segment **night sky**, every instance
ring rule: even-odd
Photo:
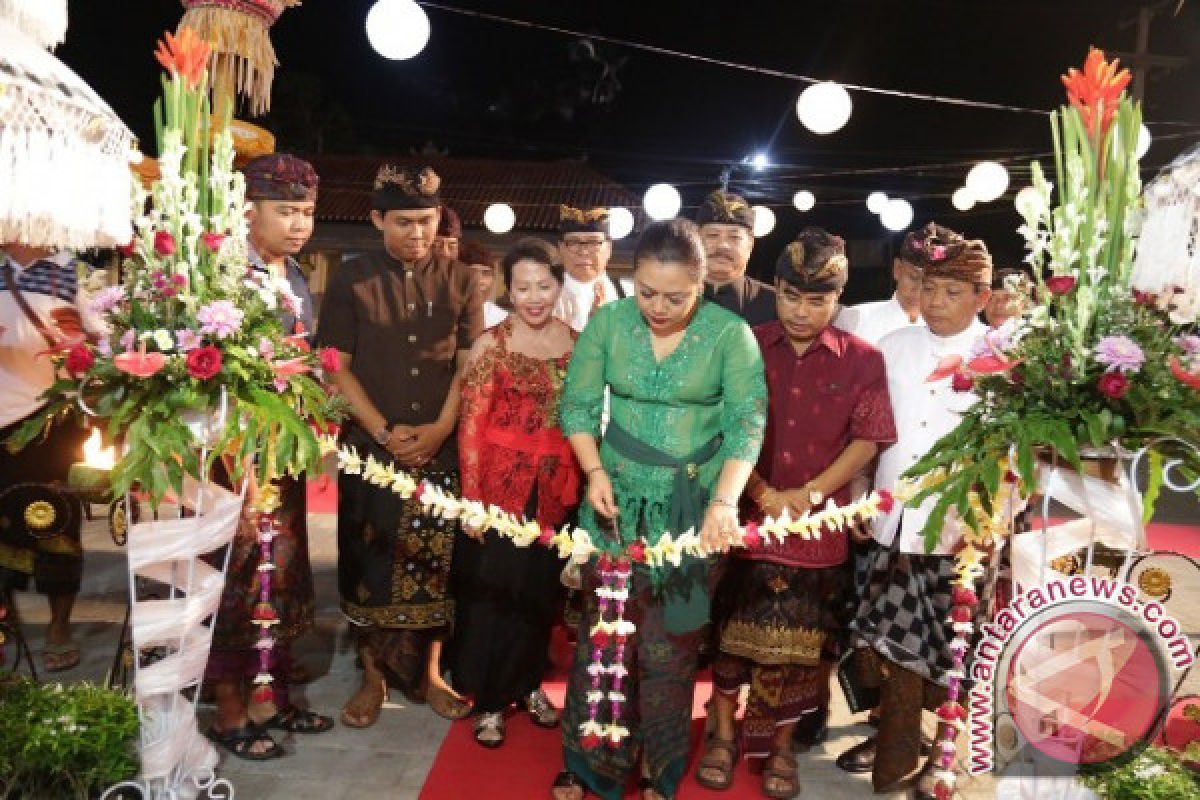
[[[499,24],[428,7],[433,32],[428,47],[413,61],[390,62],[376,55],[367,43],[363,21],[372,0],[310,0],[283,15],[273,33],[279,59],[273,115],[264,123],[279,135],[281,150],[401,154],[428,144],[452,154],[543,159],[583,158],[639,194],[652,182],[677,184],[689,206],[716,184],[722,169],[761,149],[776,165],[761,172],[738,166],[731,183],[752,201],[776,207],[778,227],[756,250],[755,265],[761,273],[799,226],[816,223],[854,239],[883,238],[886,233],[862,203],[874,188],[912,201],[918,224],[932,218],[987,240],[1001,261],[1021,257],[1010,195],[1026,181],[1027,169],[1014,169],[1009,196],[961,215],[948,202],[973,159],[1044,154],[1051,145],[1047,118],[854,93],[854,114],[844,129],[824,138],[807,132],[795,118],[795,100],[804,84],[601,43],[589,49],[571,36]],[[861,84],[1046,109],[1064,101],[1058,77],[1068,66],[1081,64],[1090,43],[1116,52],[1135,49],[1135,0],[783,0],[775,2],[560,2],[445,0],[451,5],[758,66]],[[58,54],[97,89],[145,142],[150,140],[150,112],[158,78],[151,53],[156,36],[176,24],[182,10],[175,0],[70,0],[71,28]],[[1171,71],[1152,73],[1145,113],[1156,140],[1144,162],[1147,177],[1200,136],[1200,60]],[[1150,28],[1151,53],[1186,56],[1200,52],[1200,0],[1187,0],[1177,17],[1171,1]],[[793,210],[789,198],[801,187],[817,193],[817,207],[805,215]],[[917,172],[892,170],[930,164]]]

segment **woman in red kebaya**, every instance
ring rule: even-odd
[[[460,464],[463,496],[536,520],[544,527],[558,528],[574,510],[580,495],[580,478],[574,454],[559,428],[558,404],[576,334],[552,314],[562,289],[563,269],[549,245],[537,239],[523,239],[503,258],[502,271],[514,312],[500,324],[481,335],[472,349],[464,380],[459,426]],[[530,713],[535,723],[544,727],[557,726],[559,716],[539,686],[546,667],[550,631],[563,596],[558,576],[562,566],[553,550],[537,546],[517,548],[509,540],[464,526],[454,548],[453,583],[457,607],[451,666],[455,687],[474,696],[476,740],[485,747],[499,747],[505,739],[504,714],[515,702]]]

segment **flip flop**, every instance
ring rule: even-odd
[[[471,713],[471,705],[463,700],[459,699],[442,687],[431,686],[427,693],[427,700],[431,708],[440,716],[448,720],[455,721],[463,719]]]
[[[79,646],[71,639],[66,642],[58,644],[50,643],[45,644],[41,653],[44,667],[47,672],[54,673],[70,670],[79,665],[81,659]],[[52,664],[51,659],[56,659]]]
[[[267,732],[264,727],[248,722],[242,727],[225,731],[219,731],[214,726],[205,733],[208,738],[238,758],[250,761],[266,761],[281,757],[286,753]],[[262,752],[254,752],[250,749],[255,743],[269,742],[270,746]]]

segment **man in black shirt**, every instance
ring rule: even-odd
[[[754,326],[776,319],[775,289],[769,285],[746,276],[746,270],[753,247],[753,211],[742,197],[717,189],[705,199],[698,209],[696,218],[706,250],[708,266],[704,296],[745,319],[749,325]]]

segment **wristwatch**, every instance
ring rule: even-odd
[[[381,429],[374,434],[375,441],[381,446],[386,446],[390,438],[391,434],[389,427],[385,424]]]

